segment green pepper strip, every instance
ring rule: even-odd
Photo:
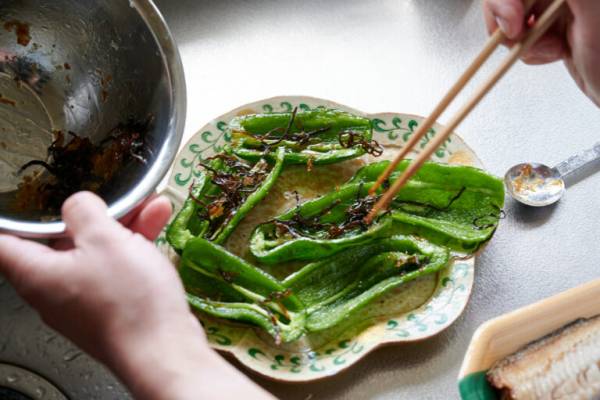
[[[167,229],[166,236],[167,240],[177,252],[181,252],[189,240],[195,237],[204,237],[207,233],[210,221],[197,218],[197,212],[200,205],[190,196],[184,203],[183,207]],[[233,216],[209,238],[218,244],[222,244],[245,217],[268,193],[276,181],[282,170],[285,152],[285,148],[279,148],[274,159],[275,163],[270,172],[259,187],[247,197],[243,204],[235,211]],[[202,173],[192,189],[192,196],[210,203],[209,195],[214,195],[218,189],[211,183],[206,174]],[[222,162],[218,159],[210,166],[216,169],[223,168]]]
[[[181,261],[182,277],[188,291],[188,299],[193,307],[213,316],[252,323],[264,328],[278,340],[291,341],[302,335],[304,322],[304,307],[296,295],[277,280],[265,272],[253,266],[219,246],[202,238],[195,238],[188,241],[183,252]],[[218,290],[227,301],[215,300],[203,297],[193,288],[199,281],[204,286],[219,286]],[[190,269],[202,276],[190,277]]]
[[[195,238],[187,242],[182,255],[182,263],[199,272],[210,277],[223,280],[245,297],[252,301],[263,301],[275,293],[283,292],[287,289],[276,279],[265,272],[255,267],[221,247],[203,238]],[[302,305],[295,296],[292,294],[282,299],[282,303],[288,310],[295,311],[302,309]]]
[[[472,253],[491,237],[497,226],[504,201],[504,189],[501,181],[477,169],[469,167],[426,163],[419,172],[398,194],[391,206],[391,214],[384,216],[365,231],[358,229],[349,231],[337,238],[329,239],[328,232],[312,232],[309,226],[306,230],[300,229],[299,235],[278,232],[277,222],[269,222],[258,226],[253,233],[250,244],[251,252],[263,263],[274,264],[291,260],[304,260],[311,261],[337,253],[348,247],[367,242],[378,237],[387,237],[398,233],[417,234],[439,245],[444,245],[458,251]],[[306,202],[276,218],[277,221],[291,221],[296,213],[305,218],[317,217],[320,223],[342,223],[348,218],[347,211],[355,200],[364,198],[369,187],[390,162],[386,161],[365,166],[344,186],[317,199]],[[404,161],[392,176],[392,180],[398,177],[409,162]]]
[[[211,316],[253,325],[260,327],[270,334],[277,342],[291,342],[296,340],[302,336],[305,332],[304,327],[305,320],[303,314],[294,313],[290,312],[290,322],[285,324],[277,320],[274,322],[272,314],[255,304],[243,303],[219,302],[201,298],[188,293],[187,298],[190,305],[195,309]]]
[[[393,221],[389,218],[384,218],[380,221],[375,223],[365,231],[336,239],[319,238],[324,232],[314,232],[314,236],[307,236],[289,240],[282,238],[269,239],[277,228],[273,223],[259,225],[254,231],[250,240],[250,247],[252,254],[265,264],[275,264],[286,261],[295,260],[311,261],[321,259],[337,253],[347,248],[364,244],[378,238],[388,237],[394,234]],[[300,214],[307,217],[311,217],[311,212],[316,209],[320,210],[338,200],[354,199],[360,185],[354,185],[350,187],[341,188],[339,193],[334,193],[305,204],[300,209]],[[297,212],[293,210],[280,218],[282,219],[291,218],[292,212]],[[336,207],[331,212],[330,216],[337,212],[342,207]]]
[[[355,315],[362,309],[398,286],[423,276],[437,272],[448,264],[450,255],[448,250],[409,236],[396,236],[391,238],[376,240],[363,246],[354,247],[338,255],[306,266],[286,279],[283,283],[218,246],[202,238],[193,239],[187,244],[182,257],[182,276],[186,285],[188,301],[193,308],[212,316],[254,325],[262,328],[278,340],[286,342],[296,340],[305,332],[317,332],[330,328]],[[224,299],[214,300],[193,289],[198,282],[207,288],[219,293]],[[268,299],[274,293],[286,293],[290,293],[278,303]]]
[[[409,236],[396,236],[391,238],[378,240],[363,246],[351,248],[333,257],[310,264],[286,279],[283,284],[294,292],[307,308],[306,330],[310,332],[320,331],[331,327],[354,315],[363,308],[391,290],[403,284],[423,276],[435,273],[443,268],[448,264],[450,257],[449,250]]]
[[[395,222],[396,232],[422,236],[439,245],[444,245],[458,251],[470,253],[477,251],[484,242],[488,241],[496,230],[504,203],[504,186],[501,180],[473,167],[463,166],[455,166],[433,163],[427,163],[398,195],[392,205],[392,217]],[[373,163],[362,169],[353,180],[372,183],[387,167],[388,162]],[[397,168],[390,178],[394,182],[411,162],[405,159]]]
[[[358,157],[365,154],[365,149],[357,144],[349,148],[345,148],[340,144],[339,137],[340,133],[351,130],[360,134],[360,139],[370,143],[372,139],[372,130],[370,120],[343,111],[322,108],[310,111],[294,113],[280,113],[247,115],[233,119],[229,124],[229,128],[233,141],[233,153],[246,160],[255,161],[263,157],[270,159],[274,156],[269,151],[265,152],[265,143],[275,148],[286,147],[285,165],[311,163],[315,165],[331,164]],[[315,132],[304,144],[281,137],[285,132],[292,135]],[[268,135],[268,139],[260,140],[255,137]],[[289,120],[294,119],[291,125]]]

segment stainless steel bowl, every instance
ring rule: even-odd
[[[138,163],[133,164],[113,182],[109,194],[105,195],[111,217],[120,218],[151,194],[167,172],[175,156],[182,138],[186,108],[185,80],[179,54],[171,34],[157,8],[148,0],[0,0],[0,230],[28,237],[53,237],[64,232],[65,226],[61,221],[43,222],[38,215],[16,211],[10,205],[14,198],[19,169],[27,160],[45,158],[55,130],[70,131],[99,143],[115,127],[131,119],[142,120],[151,115],[154,121],[147,137],[152,155],[146,164]]]

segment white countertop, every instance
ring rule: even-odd
[[[484,43],[486,36],[478,0],[156,0],[180,45],[188,86],[189,102],[186,139],[213,118],[242,104],[271,96],[297,94],[330,99],[367,112],[390,111],[427,115]],[[498,315],[599,277],[600,273],[600,172],[569,188],[566,197],[554,207],[534,210],[507,203],[506,216],[493,240],[478,259],[473,295],[463,316],[445,332],[425,342],[388,347],[376,351],[341,375],[316,383],[288,385],[254,377],[256,381],[282,399],[458,399],[456,379],[466,348],[475,329],[483,322]],[[519,63],[457,130],[493,174],[502,175],[509,166],[524,161],[538,161],[552,165],[600,140],[600,111],[579,92],[561,64],[532,68]],[[73,399],[122,399],[127,396],[120,385],[107,372],[48,329],[0,277],[0,361],[16,363],[43,372]],[[36,348],[31,348],[24,337],[35,335]],[[505,51],[492,58],[497,62]],[[448,113],[440,121],[448,121]]]

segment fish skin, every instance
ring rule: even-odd
[[[579,400],[600,399],[600,315],[587,319],[579,319],[550,334],[528,344],[516,352],[495,363],[488,372],[487,377],[491,385],[502,392],[502,399],[527,400],[531,399],[552,400]]]

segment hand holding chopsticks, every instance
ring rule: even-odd
[[[514,45],[506,58],[491,76],[477,89],[475,93],[450,121],[430,142],[427,146],[408,166],[404,172],[383,195],[375,205],[366,219],[366,223],[371,223],[381,211],[386,209],[398,192],[406,183],[442,144],[464,119],[514,64],[524,52],[528,50],[552,25],[559,17],[566,0],[554,0],[522,40]],[[506,37],[499,28],[490,38],[480,53],[440,102],[429,117],[424,121],[406,145],[370,190],[371,195],[387,180],[398,164],[428,132],[437,119],[472,78],[493,52]],[[536,0],[527,0],[524,5],[528,11]]]

